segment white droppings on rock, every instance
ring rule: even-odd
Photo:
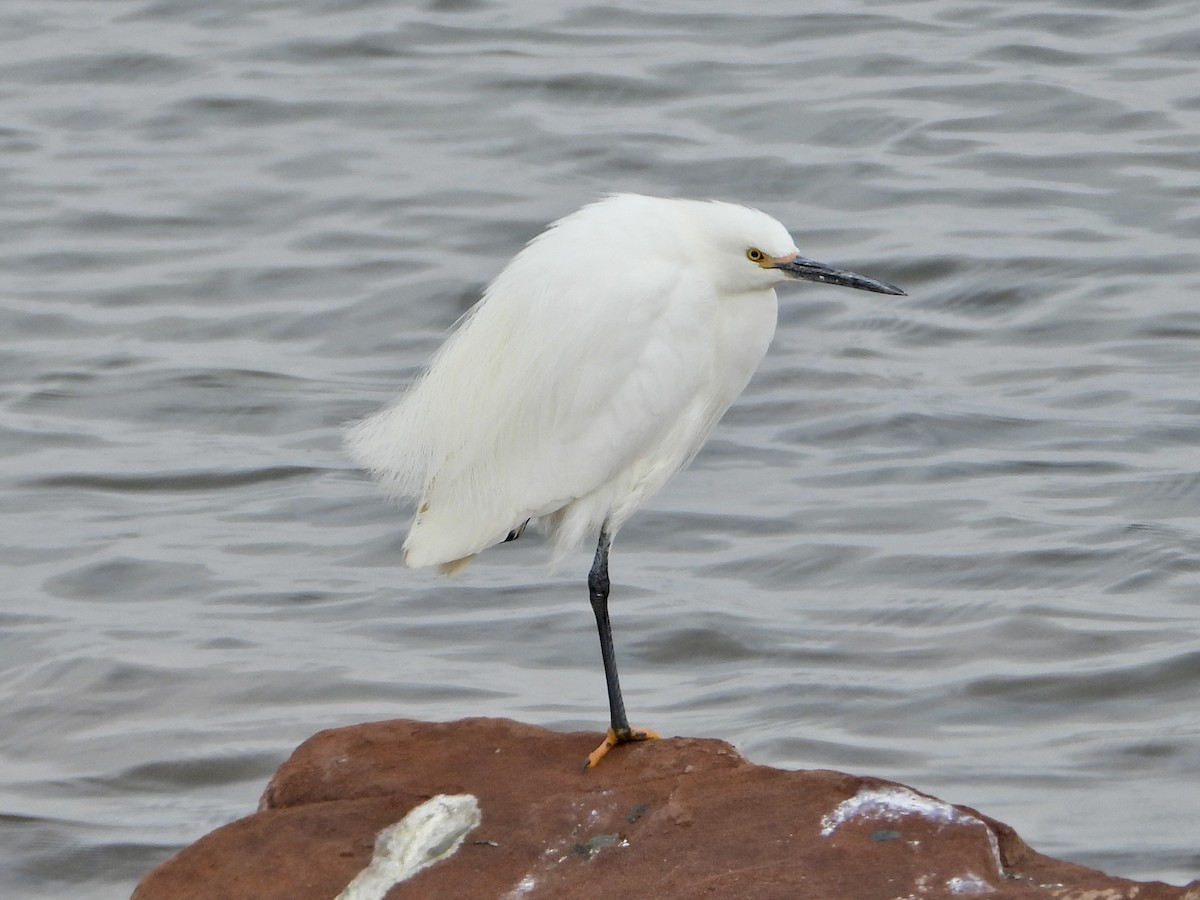
[[[503,900],[514,900],[530,893],[537,887],[538,881],[531,875],[525,875],[511,891],[504,896]]]
[[[376,836],[374,855],[369,865],[358,874],[335,900],[381,900],[394,885],[410,878],[418,872],[456,852],[467,834],[480,824],[481,816],[477,800],[472,794],[457,795],[437,795],[410,811],[401,821],[383,829]]]
[[[938,799],[921,795],[901,785],[860,791],[855,796],[841,802],[833,811],[822,818],[822,836],[829,837],[842,825],[857,817],[867,817],[878,820],[895,821],[906,816],[916,815],[939,824],[982,828],[987,835],[997,873],[1003,875],[1003,864],[1000,854],[998,839],[990,827],[980,819],[964,812],[952,805]]]
[[[969,895],[995,893],[996,889],[984,879],[972,872],[968,872],[966,875],[953,877],[947,880],[946,885],[950,892],[957,895]]]

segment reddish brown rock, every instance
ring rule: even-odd
[[[475,719],[443,724],[398,720],[320,732],[300,746],[272,779],[256,813],[205,836],[144,877],[133,900],[332,900],[371,859],[375,834],[436,794],[474,794],[482,811],[482,823],[451,856],[389,890],[386,898],[596,898],[602,894],[686,900],[701,898],[851,900],[962,897],[1104,900],[1200,900],[1200,881],[1185,887],[1131,882],[1037,854],[1008,827],[966,807],[955,807],[887,781],[826,771],[789,772],[753,765],[721,741],[680,738],[619,747],[595,770],[582,774],[579,764],[602,737],[594,733],[558,733],[508,720]]]

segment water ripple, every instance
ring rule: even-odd
[[[668,733],[721,735],[761,762],[846,769],[893,777],[1005,818],[1036,848],[1138,878],[1195,879],[1196,816],[1178,789],[1195,769],[1200,573],[1197,240],[1200,212],[1195,8],[1178,0],[1055,5],[980,0],[797,9],[786,4],[557,5],[441,0],[419,4],[116,0],[103,4],[8,4],[0,14],[5,114],[0,136],[5,203],[0,212],[0,444],[8,490],[0,493],[7,603],[1,621],[0,895],[117,897],[174,849],[251,809],[274,763],[317,728],[376,718],[507,715],[574,730],[604,722],[604,697],[581,558],[547,575],[536,534],[495,550],[453,582],[399,568],[405,517],[351,470],[339,447],[340,426],[387,400],[420,366],[505,260],[553,218],[610,190],[718,197],[758,204],[789,224],[804,254],[901,283],[906,299],[806,287],[783,295],[778,335],[762,370],[692,466],[622,532],[613,557],[613,613],[630,711]]]

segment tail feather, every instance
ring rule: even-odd
[[[438,569],[441,574],[451,576],[457,574],[460,570],[464,568],[475,558],[475,554],[473,554],[439,565]]]
[[[477,512],[473,515],[462,512],[447,503],[428,500],[422,504],[414,518],[404,545],[405,564],[414,568],[437,566],[447,573],[459,570],[477,554],[494,545],[505,541],[512,529],[511,519],[498,521],[496,517]]]

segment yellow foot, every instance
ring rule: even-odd
[[[661,735],[651,729],[631,729],[627,732],[620,734],[610,727],[607,732],[606,738],[588,757],[583,766],[584,771],[596,767],[612,748],[618,744],[661,739]]]

